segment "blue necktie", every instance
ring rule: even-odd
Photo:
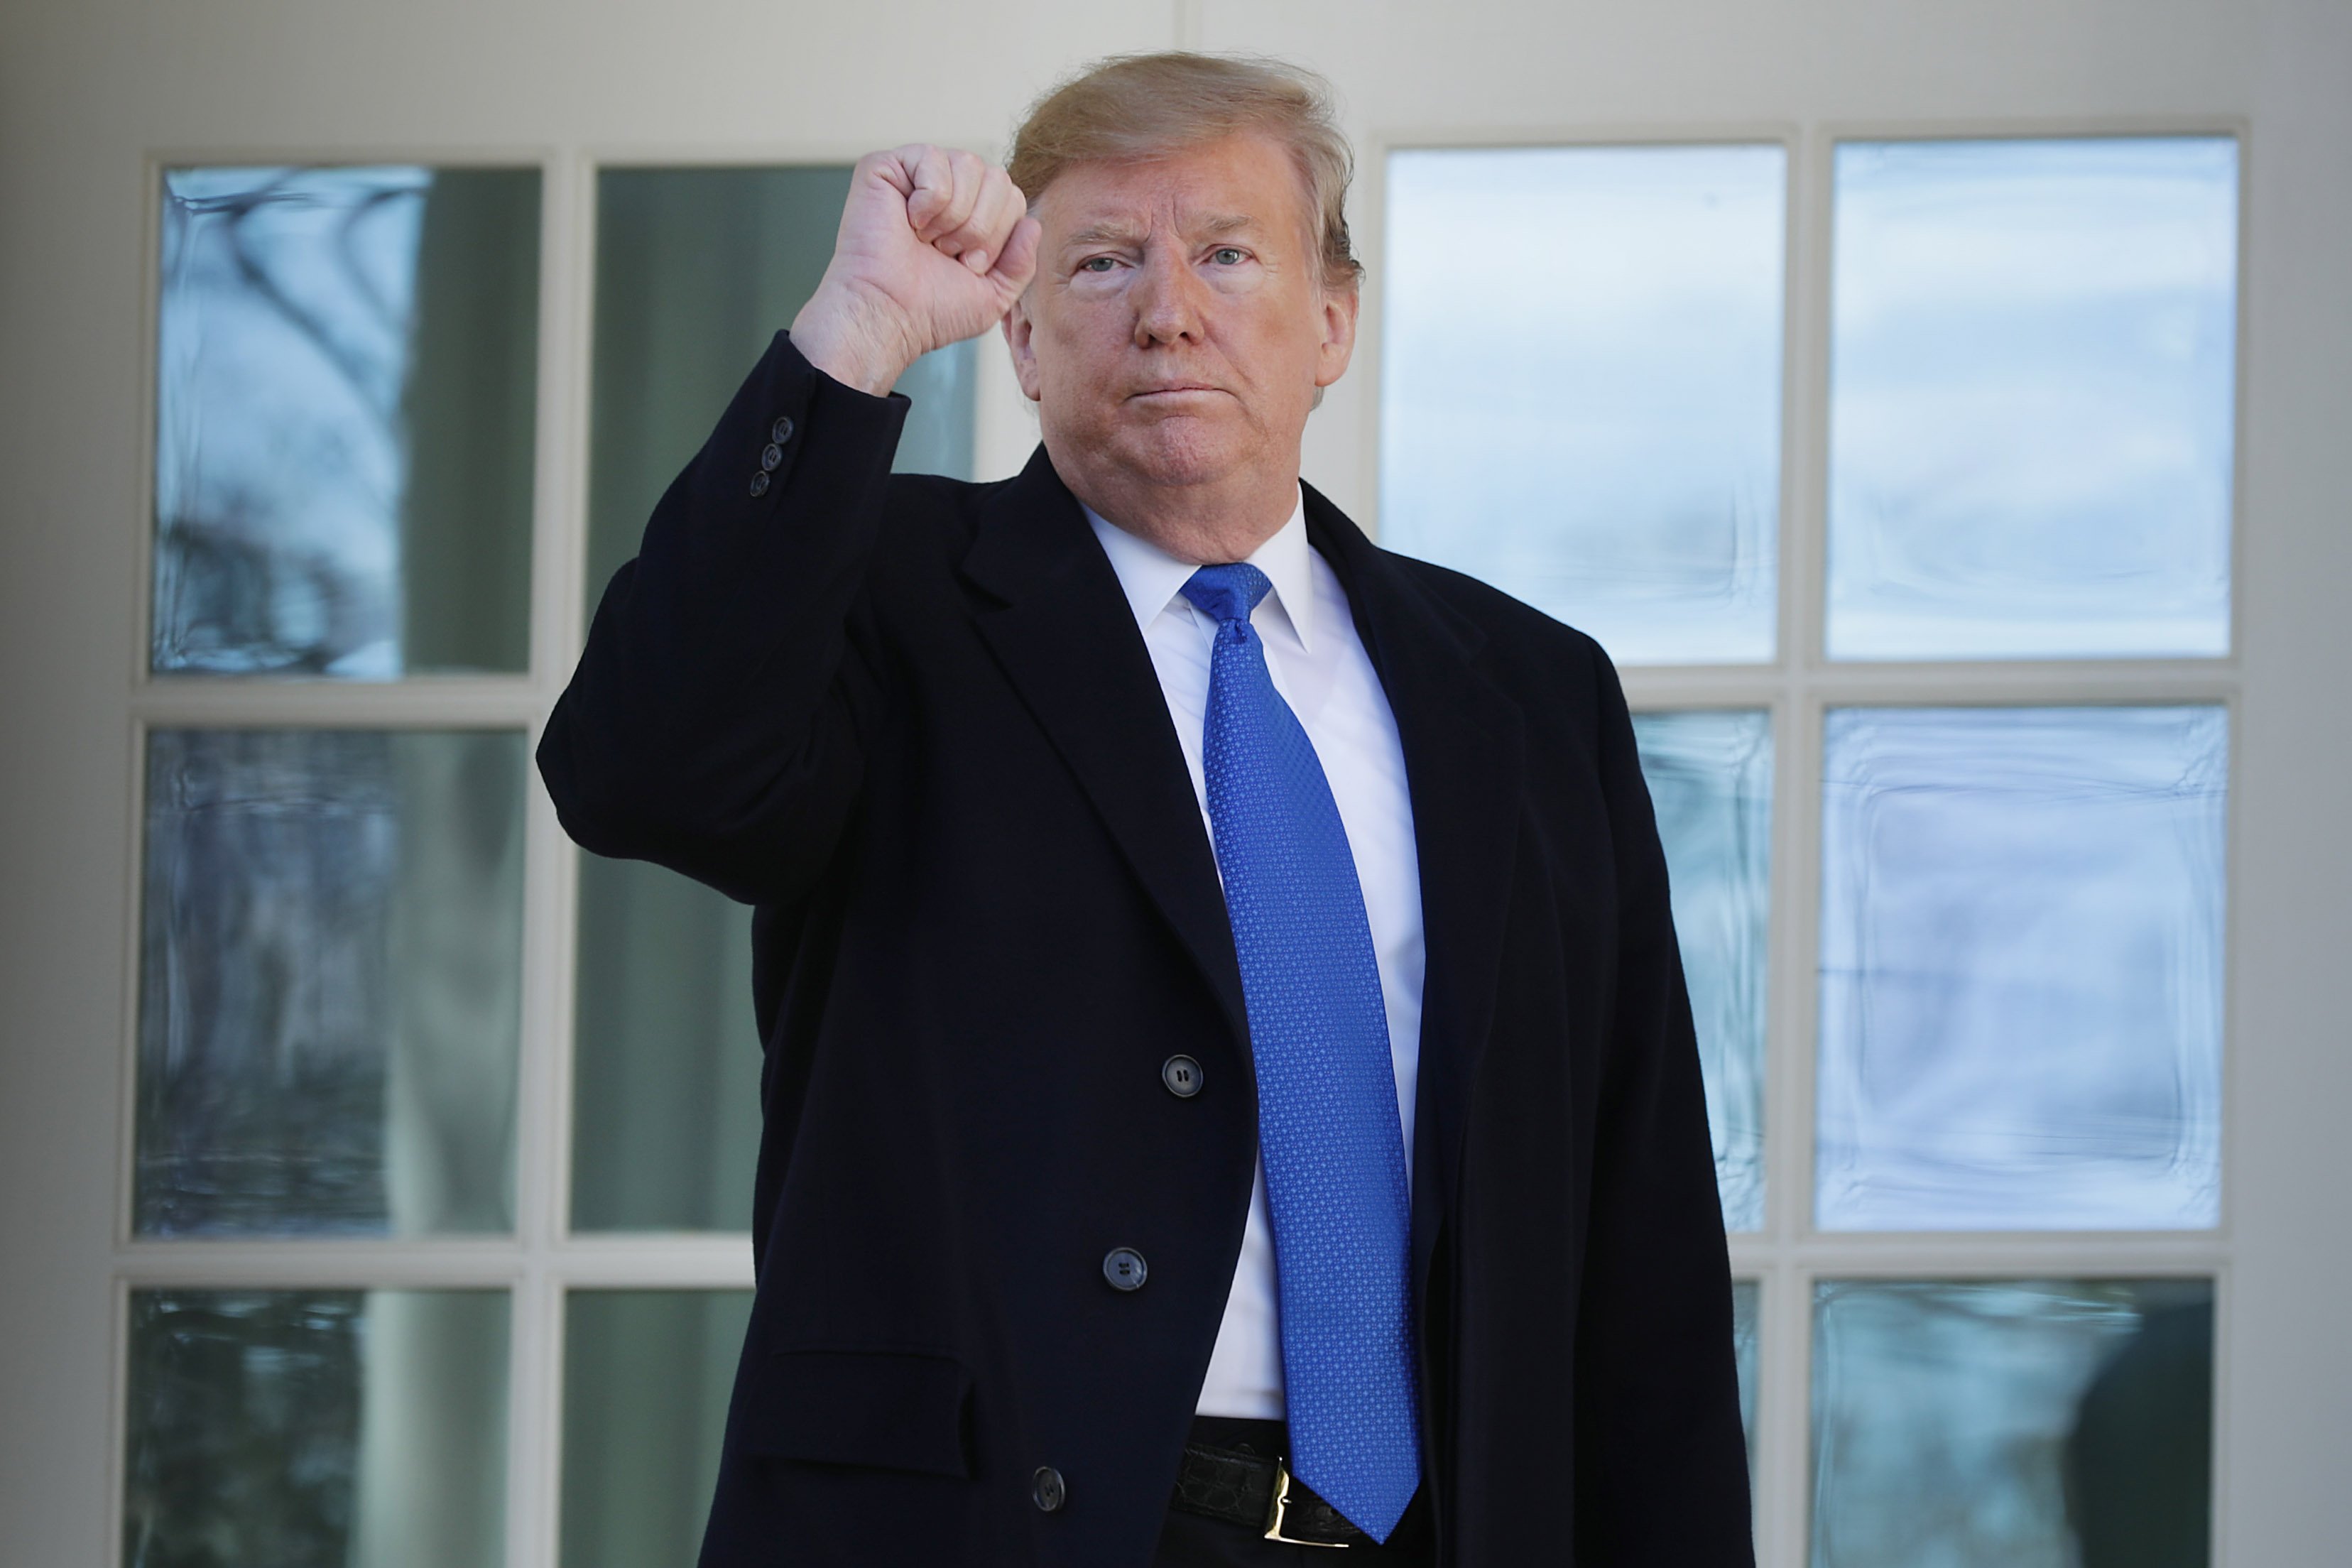
[[[1216,622],[1205,722],[1204,760],[1209,812],[1244,986],[1257,1084],[1260,1143],[1276,1256],[1291,1468],[1304,1483],[1377,1541],[1388,1539],[1419,1484],[1418,1415],[1409,1308],[1409,1190],[1384,1003],[1356,865],[1328,781],[1307,733],[1275,688],[1250,614],[1272,584],[1256,567],[1240,563],[1202,567],[1181,591]]]

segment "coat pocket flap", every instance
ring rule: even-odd
[[[865,1466],[959,1477],[971,1474],[966,1433],[971,1379],[960,1362],[941,1355],[889,1352],[785,1351],[772,1355],[747,1436],[747,1448],[753,1454],[821,1463]]]

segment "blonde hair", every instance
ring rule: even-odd
[[[1336,290],[1355,287],[1363,270],[1353,253],[1343,205],[1353,168],[1352,150],[1338,126],[1330,88],[1318,75],[1281,61],[1264,58],[1173,51],[1106,58],[1048,91],[1031,106],[1016,134],[1006,171],[1034,205],[1055,178],[1072,165],[1092,162],[1145,162],[1240,132],[1263,133],[1287,147],[1307,195],[1310,237],[1320,255],[1325,288]]]

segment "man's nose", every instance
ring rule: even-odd
[[[1202,328],[1202,293],[1205,286],[1181,257],[1171,249],[1156,247],[1147,254],[1134,293],[1135,321],[1134,341],[1139,348],[1188,339],[1199,340]]]

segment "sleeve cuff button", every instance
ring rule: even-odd
[[[763,496],[771,487],[771,475],[763,470],[752,474],[750,483],[750,494],[755,498]]]

